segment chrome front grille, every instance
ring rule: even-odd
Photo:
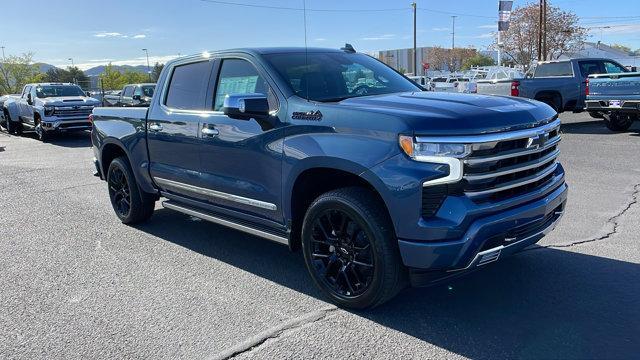
[[[463,160],[463,192],[469,197],[477,201],[488,200],[496,201],[530,191],[545,184],[551,180],[558,165],[557,160],[560,152],[558,146],[561,139],[559,119],[546,125],[527,130],[496,134],[495,139],[491,139],[490,135],[482,135],[479,142],[470,142],[471,154]]]
[[[88,117],[91,113],[93,109],[93,106],[67,106],[63,107],[55,107],[53,115],[60,117]]]

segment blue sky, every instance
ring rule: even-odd
[[[195,0],[29,0],[2,0],[2,13],[17,16],[2,16],[0,23],[0,45],[5,46],[7,55],[31,51],[35,53],[34,60],[64,66],[70,64],[69,57],[82,68],[112,62],[116,64],[146,64],[142,48],[148,48],[151,61],[164,61],[179,54],[188,54],[225,48],[255,46],[304,46],[304,20],[301,11],[293,10],[234,6]],[[308,9],[340,9],[348,11],[309,11],[307,17],[307,37],[309,46],[340,47],[346,42],[352,43],[358,51],[366,51],[412,47],[412,19],[410,1],[356,0],[306,0]],[[451,15],[456,13],[456,46],[472,45],[483,49],[491,43],[497,14],[497,0],[418,0],[418,46],[439,45],[449,47],[451,43]],[[573,11],[582,18],[582,23],[591,29],[591,40],[624,44],[635,49],[640,48],[640,0],[550,0],[551,4]],[[302,0],[225,0],[231,2],[289,8],[302,8]],[[40,20],[25,22],[26,18],[17,14],[29,14]],[[514,7],[531,1],[515,0]],[[52,9],[54,15],[48,16],[48,9]]]

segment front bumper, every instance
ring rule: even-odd
[[[503,256],[514,253],[538,241],[548,233],[554,229],[562,215],[567,197],[568,187],[564,183],[541,199],[513,208],[509,210],[475,220],[461,237],[450,241],[434,242],[399,239],[399,249],[404,264],[410,268],[427,270],[441,270],[447,272],[462,272],[497,260]]]
[[[91,130],[92,126],[91,121],[87,118],[80,118],[78,119],[66,119],[62,120],[58,119],[53,120],[47,119],[43,119],[41,122],[41,126],[44,131],[70,131]]]

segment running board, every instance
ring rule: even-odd
[[[289,246],[289,238],[284,237],[261,230],[242,224],[241,224],[215,216],[208,214],[204,212],[180,205],[175,204],[169,201],[163,201],[162,203],[163,207],[214,223],[234,229],[256,236],[264,238],[285,245]]]

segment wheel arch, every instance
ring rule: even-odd
[[[561,112],[564,108],[564,104],[562,95],[559,91],[553,90],[544,90],[537,92],[533,99],[547,103],[543,100],[550,99],[556,100],[555,104],[557,108],[557,112]]]

